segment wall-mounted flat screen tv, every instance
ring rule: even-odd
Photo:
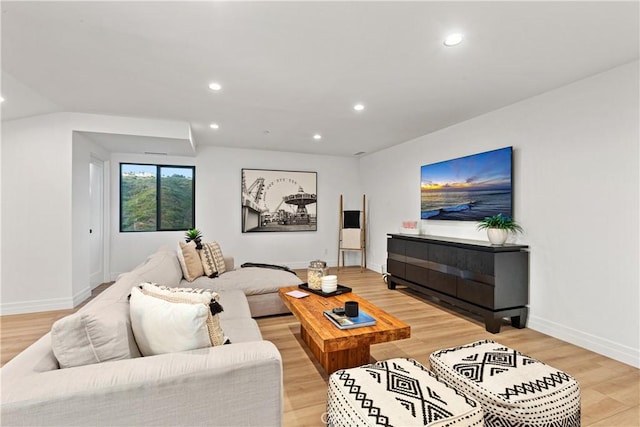
[[[512,146],[464,157],[427,165],[421,166],[421,219],[438,220],[451,220],[478,221],[488,216],[492,216],[501,213],[505,216],[512,217]]]

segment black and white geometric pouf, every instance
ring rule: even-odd
[[[327,424],[334,427],[351,426],[388,426],[407,427],[411,426],[466,427],[483,426],[483,415],[481,407],[477,402],[438,380],[435,375],[415,360],[398,358],[334,372],[329,379],[327,406]]]
[[[576,380],[566,373],[493,341],[485,340],[458,347],[439,350],[430,355],[431,368],[438,377],[457,389],[478,401],[482,405],[485,418],[485,425],[491,427],[580,427],[580,388]]]

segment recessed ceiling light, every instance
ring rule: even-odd
[[[214,90],[212,91],[217,91],[221,90],[221,85],[219,83],[213,82],[209,84],[209,89]]]
[[[212,123],[208,126],[212,129],[219,129],[219,125],[215,123]]]
[[[444,43],[445,46],[454,46],[460,44],[463,39],[463,35],[460,33],[452,33],[445,38]]]
[[[359,103],[353,106],[353,109],[357,111],[361,111],[364,110],[365,106],[363,104]]]
[[[318,140],[322,139],[322,136],[319,134],[314,134],[313,137],[313,139]]]

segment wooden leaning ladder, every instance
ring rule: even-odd
[[[366,195],[363,195],[362,202],[362,211],[346,211],[352,216],[357,212],[358,221],[358,227],[353,227],[352,224],[347,224],[348,228],[345,228],[345,213],[343,203],[343,195],[340,195],[339,212],[339,222],[338,257],[337,269],[340,270],[340,260],[342,257],[342,266],[345,267],[345,258],[344,253],[347,251],[361,251],[361,263],[360,261],[361,273],[366,267]]]

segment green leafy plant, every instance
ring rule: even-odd
[[[201,231],[195,228],[194,229],[190,229],[185,232],[185,239],[188,244],[190,241],[194,241],[196,243],[196,247],[197,249],[201,249],[202,248],[201,241],[202,235]]]
[[[477,227],[478,230],[493,228],[507,230],[511,232],[523,232],[522,227],[516,223],[513,219],[507,216],[503,216],[501,213],[490,217],[486,217],[480,221]]]

